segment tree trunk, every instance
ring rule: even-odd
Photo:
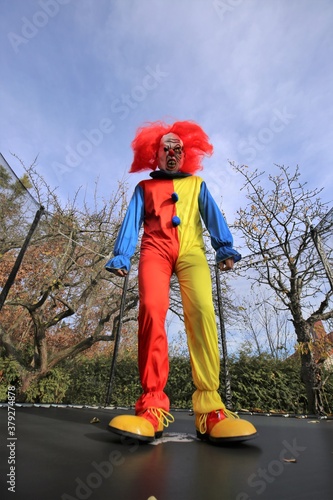
[[[299,349],[301,360],[301,379],[305,386],[307,398],[307,404],[308,412],[315,415],[325,414],[324,409],[322,395],[322,375],[320,366],[315,361],[312,348],[312,340],[310,327],[303,319],[302,323],[296,324],[294,323],[298,342],[299,344]]]
[[[16,401],[22,403],[26,402],[27,398],[27,392],[31,384],[38,376],[38,374],[34,372],[25,372],[21,377],[21,385],[18,390],[17,393]]]
[[[309,413],[317,415],[321,415],[325,414],[323,405],[322,394],[322,376],[320,367],[314,362],[312,351],[308,349],[308,352],[301,353],[301,378],[305,386],[307,396]]]

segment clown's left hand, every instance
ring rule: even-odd
[[[233,258],[229,258],[225,260],[218,263],[218,266],[221,271],[227,271],[233,269],[234,264],[234,260]]]

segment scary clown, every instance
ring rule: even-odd
[[[167,382],[169,370],[168,349],[165,321],[169,305],[169,292],[171,275],[175,273],[179,281],[193,380],[196,390],[192,397],[197,436],[202,439],[218,442],[247,440],[255,436],[256,430],[252,424],[226,409],[218,392],[220,362],[215,314],[213,305],[211,277],[205,254],[202,221],[209,232],[218,267],[223,271],[231,269],[241,256],[233,247],[233,238],[222,214],[212,197],[203,179],[193,174],[202,168],[202,158],[212,154],[213,148],[201,127],[192,121],[179,121],[171,125],[160,122],[151,123],[139,129],[132,143],[134,158],[130,172],[137,172],[151,169],[150,179],[141,181],[136,187],[115,243],[114,257],[106,263],[106,269],[120,276],[125,276],[130,270],[130,260],[134,253],[142,224],[144,229],[141,244],[138,274],[139,294],[138,339],[138,355],[139,371],[143,392],[135,406],[135,415],[118,415],[109,422],[109,429],[118,435],[132,437],[148,442],[162,436],[163,431],[174,419],[170,412],[170,401],[164,390]]]

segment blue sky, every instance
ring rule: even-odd
[[[127,179],[131,193],[136,183],[149,174],[127,174],[132,160],[130,145],[137,128],[145,122],[162,119],[170,122],[186,119],[196,120],[209,135],[215,150],[213,157],[205,161],[205,170],[201,173],[218,202],[222,201],[228,220],[233,221],[236,211],[244,201],[240,192],[242,180],[229,166],[228,159],[273,174],[276,164],[300,166],[302,177],[312,187],[324,187],[323,200],[331,201],[333,188],[332,157],[333,89],[333,2],[328,0],[33,0],[1,1],[1,121],[0,150],[19,175],[22,169],[12,152],[29,165],[38,154],[38,170],[63,199],[72,198],[79,188],[90,200],[98,177],[100,197],[107,197],[115,188],[118,180]]]
[[[137,128],[147,121],[164,120],[170,122],[189,119],[197,121],[207,132],[214,146],[214,155],[206,161],[203,176],[216,200],[223,205],[229,223],[234,221],[236,210],[246,202],[241,188],[243,181],[230,167],[228,160],[264,171],[266,176],[276,173],[275,164],[299,166],[303,182],[308,182],[310,188],[323,187],[322,199],[332,206],[333,178],[333,97],[333,0],[1,0],[0,30],[1,80],[0,88],[1,118],[0,150],[19,176],[23,172],[19,162],[10,155],[14,153],[28,165],[38,156],[37,169],[65,203],[79,190],[91,202],[97,179],[99,197],[108,198],[121,179],[128,181],[130,197],[136,183],[149,174],[128,174],[132,158],[130,144]]]

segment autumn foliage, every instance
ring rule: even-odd
[[[36,198],[45,206],[45,212],[29,245],[18,273],[1,311],[0,332],[1,355],[3,359],[12,359],[19,367],[18,389],[23,400],[31,383],[44,377],[65,359],[72,359],[80,353],[89,351],[91,357],[96,352],[109,353],[118,323],[119,310],[123,281],[104,270],[107,257],[112,249],[126,205],[126,186],[120,184],[118,190],[107,200],[100,200],[101,207],[84,204],[80,208],[73,202],[63,208],[57,197],[31,167],[28,174],[37,193]],[[0,286],[4,286],[23,241],[28,223],[22,224],[18,230],[19,221],[24,219],[24,210],[28,197],[23,185],[18,189],[3,167],[0,173],[2,205],[0,222],[3,230],[0,252]],[[123,324],[122,342],[134,343],[128,339],[133,331],[130,323],[136,316],[137,297],[136,284],[134,278],[129,284]]]

